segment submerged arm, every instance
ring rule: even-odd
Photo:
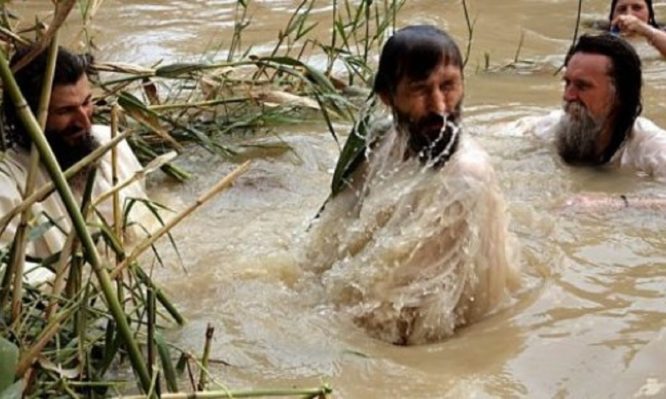
[[[634,209],[662,211],[666,209],[666,197],[661,197],[637,196],[629,194],[614,195],[592,194],[579,194],[569,199],[565,202],[564,207],[575,211],[618,211],[630,208]]]

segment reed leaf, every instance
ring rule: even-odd
[[[166,382],[168,392],[179,392],[178,384],[178,380],[176,372],[173,365],[171,356],[169,348],[163,336],[158,332],[156,332],[155,337],[155,342],[157,346],[158,352],[160,359]]]
[[[13,384],[15,379],[19,353],[18,349],[14,344],[2,337],[0,337],[0,358],[3,361],[0,361],[0,397],[3,396],[2,392]]]

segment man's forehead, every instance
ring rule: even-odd
[[[566,76],[573,74],[578,75],[608,75],[612,65],[610,57],[602,54],[578,52],[571,56],[567,64],[565,72]]]
[[[441,62],[430,71],[429,71],[427,75],[422,77],[417,77],[403,76],[400,83],[411,84],[416,84],[421,82],[425,82],[429,80],[436,79],[457,79],[462,78],[462,71],[460,66],[454,63],[450,62]]]
[[[53,86],[51,94],[51,106],[57,105],[81,102],[91,95],[91,88],[88,80],[85,74],[75,83],[71,84],[60,84]]]

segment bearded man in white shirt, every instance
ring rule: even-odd
[[[45,135],[62,170],[66,170],[100,146],[110,140],[110,129],[106,126],[91,124],[94,108],[88,74],[90,61],[89,57],[74,54],[59,47],[45,131]],[[25,186],[29,168],[31,140],[18,117],[17,110],[6,94],[3,103],[4,129],[8,137],[9,148],[0,155],[0,215],[7,215],[24,201]],[[32,206],[32,217],[29,221],[29,228],[54,224],[29,242],[26,253],[29,257],[43,259],[60,251],[71,229],[69,217],[58,193],[54,193]],[[33,113],[37,111],[47,60],[47,52],[43,52],[28,64],[14,73],[15,79]],[[121,141],[117,147],[118,182],[130,179],[142,166],[125,141]],[[106,153],[97,163],[95,181],[92,194],[93,200],[113,188],[113,178],[110,153]],[[0,249],[13,241],[19,217],[15,216],[4,226],[0,226]],[[128,198],[147,198],[141,182],[134,182],[120,191],[121,203]],[[69,183],[76,197],[80,200],[90,166],[70,179]],[[40,164],[36,176],[35,188],[39,188],[51,181],[46,169]],[[98,206],[97,210],[108,222],[112,222],[112,205],[109,199]],[[12,60],[12,66],[32,49],[27,48],[17,51]]]
[[[609,34],[582,36],[569,52],[565,62],[566,70],[564,75],[563,110],[555,111],[544,117],[526,119],[518,122],[519,130],[525,129],[538,137],[554,141],[554,146],[562,159],[569,164],[631,170],[660,181],[666,181],[666,132],[647,119],[639,116],[642,111],[641,94],[642,85],[641,62],[633,47],[622,38]],[[628,194],[612,197],[606,197],[598,195],[581,195],[569,202],[587,208],[619,208],[633,206],[643,208],[661,208],[666,206],[666,199],[659,198],[637,197]]]

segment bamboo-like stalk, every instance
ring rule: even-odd
[[[207,383],[206,376],[206,371],[208,367],[208,363],[210,355],[210,350],[214,333],[214,328],[212,324],[208,323],[205,334],[205,339],[204,348],[201,361],[201,369],[199,381],[197,388],[198,391],[205,391]]]
[[[201,196],[190,206],[162,227],[150,237],[145,240],[135,247],[129,256],[110,274],[113,279],[129,264],[133,261],[146,250],[152,246],[156,241],[168,232],[176,225],[209,200],[218,193],[227,189],[232,185],[237,178],[248,170],[252,161],[246,161],[222,179],[212,188],[207,192]]]
[[[118,191],[113,193],[113,212],[114,232],[121,245],[123,245],[122,218],[122,210],[120,202],[120,196]],[[117,146],[113,146],[111,150],[112,187],[118,184],[118,161],[117,159],[118,155]],[[118,131],[118,115],[119,109],[117,104],[114,104],[111,111],[111,139],[117,137]]]
[[[50,300],[45,312],[45,319],[49,321],[58,308],[57,303],[58,298],[61,294],[65,286],[65,278],[70,260],[76,249],[75,241],[76,237],[75,231],[71,231],[68,235],[60,254],[60,257],[55,267],[56,275],[53,284],[52,292]]]
[[[247,97],[235,97],[231,98],[227,98],[187,103],[159,104],[161,105],[152,105],[148,108],[155,111],[160,111],[178,109],[182,109],[191,108],[212,106],[217,105],[235,103],[239,103],[251,101],[251,99]]]
[[[88,258],[102,290],[108,306],[122,336],[133,367],[139,378],[141,385],[146,392],[149,388],[151,379],[137,344],[130,329],[106,270],[102,265],[99,255],[91,236],[87,230],[85,221],[82,216],[71,190],[39,125],[30,111],[28,106],[15,81],[5,55],[0,53],[0,73],[6,89],[15,105],[20,118],[32,140],[38,149],[43,162],[61,197],[81,242],[87,254]]]
[[[12,307],[12,317],[14,320],[18,319],[21,309],[21,305],[23,292],[22,288],[26,249],[28,242],[27,237],[28,221],[32,215],[30,207],[28,207],[21,214],[15,237],[16,242],[12,256],[12,260],[10,269],[14,274],[13,296]],[[40,128],[44,130],[46,123],[52,88],[58,51],[58,32],[56,31],[51,42],[43,78],[37,117]],[[28,173],[26,179],[24,193],[24,197],[31,195],[34,190],[36,182],[36,178],[39,168],[39,154],[34,144],[31,147]]]
[[[147,323],[147,352],[148,370],[151,375],[155,375],[153,367],[154,367],[155,357],[155,328],[156,320],[155,313],[156,315],[155,297],[153,289],[148,286],[147,295],[146,313]]]
[[[149,287],[154,293],[157,299],[171,316],[172,316],[178,325],[184,325],[186,320],[180,313],[177,309],[166,296],[164,292],[156,286],[150,277],[144,272],[142,268],[136,267],[134,270],[138,279],[147,287]]]
[[[124,236],[122,222],[122,208],[120,202],[120,191],[113,191],[113,223],[114,233],[117,240],[121,247],[124,245]],[[117,146],[111,148],[112,186],[118,185],[118,161]],[[111,113],[111,140],[118,136],[118,115],[120,111],[118,104],[116,103],[112,106]],[[116,280],[116,290],[119,301],[124,310],[124,297],[123,278],[121,274]],[[118,265],[122,260],[123,254],[116,252],[115,259],[115,263],[114,267]]]
[[[280,397],[281,396],[296,396],[308,398],[324,398],[333,392],[330,386],[324,384],[322,387],[306,389],[269,389],[261,390],[215,391],[184,393],[166,393],[162,394],[161,399],[211,399],[234,398]],[[148,397],[144,395],[137,395],[133,396],[123,396],[122,399],[144,399]]]
[[[67,17],[74,6],[77,0],[62,0],[55,3],[55,10],[53,18],[46,32],[43,34],[38,43],[34,45],[32,50],[17,62],[13,67],[14,72],[19,70],[29,63],[39,54],[43,51],[57,33],[61,25],[66,21]]]

